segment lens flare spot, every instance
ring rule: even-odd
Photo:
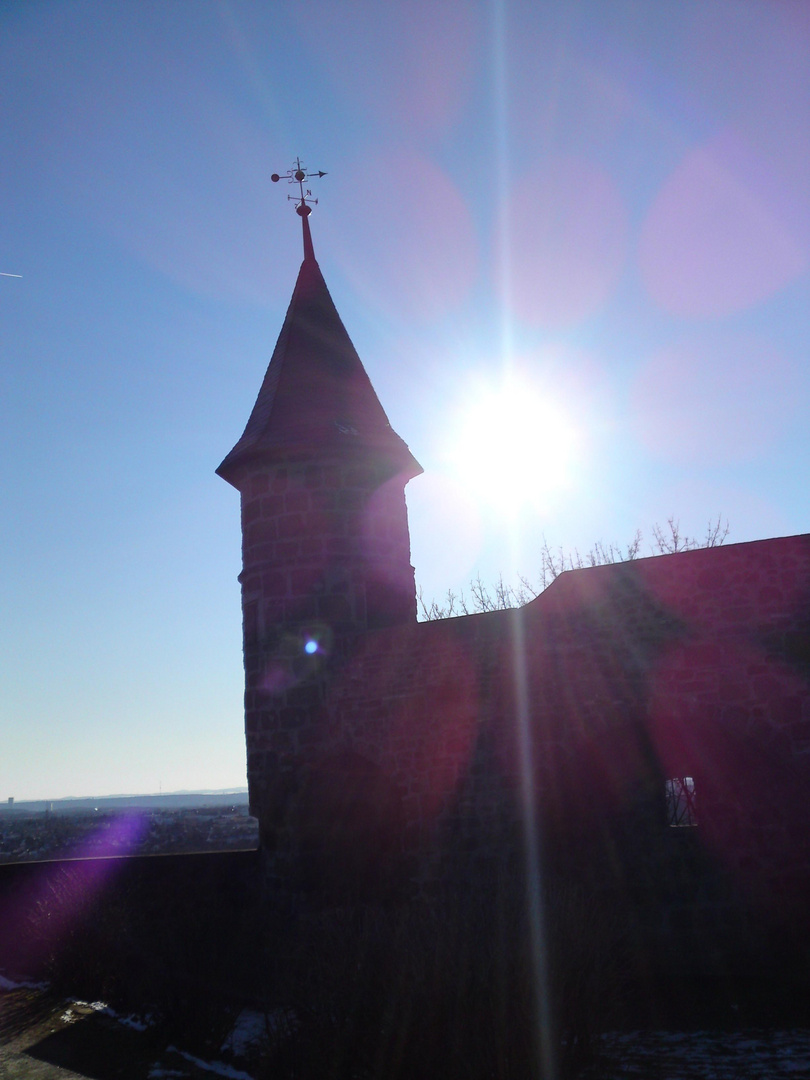
[[[367,154],[346,165],[342,176],[336,178],[330,193],[333,211],[319,223],[326,247],[337,253],[338,262],[366,303],[384,312],[386,317],[420,324],[441,318],[460,306],[470,294],[479,265],[479,251],[470,209],[458,186],[437,162],[413,150],[395,144],[374,148],[373,156],[387,162],[386,184],[374,185],[364,192],[362,214],[357,213],[357,190],[355,178],[367,169]],[[397,243],[391,244],[391,222],[398,222]]]
[[[781,442],[800,413],[804,397],[798,362],[782,355],[771,342],[752,336],[707,334],[686,339],[666,348],[646,362],[639,371],[631,394],[632,425],[648,451],[661,458],[681,463],[712,461],[723,464],[753,460],[766,449]]]
[[[762,156],[741,131],[729,128],[703,145],[689,151],[659,192],[642,230],[639,258],[644,281],[651,296],[665,310],[681,317],[724,317],[763,301],[802,274],[808,266],[806,213],[799,174],[781,154],[775,160]]]

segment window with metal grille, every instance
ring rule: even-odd
[[[665,783],[665,793],[667,824],[671,827],[685,827],[696,826],[698,822],[697,816],[695,782],[693,777],[686,776],[667,779]]]

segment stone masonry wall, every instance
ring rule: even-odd
[[[254,766],[265,778],[275,774],[276,802],[269,862],[274,850],[308,865],[308,880],[317,888],[318,873],[347,859],[354,875],[372,874],[370,865],[401,861],[413,883],[462,866],[475,878],[515,854],[524,815],[525,753],[546,847],[569,870],[614,876],[614,885],[632,891],[641,904],[652,890],[677,892],[671,858],[703,868],[704,884],[690,881],[693,902],[716,902],[722,890],[735,889],[753,901],[782,906],[800,903],[810,881],[810,617],[810,538],[795,537],[668,556],[565,574],[525,609],[388,629],[346,640],[338,658],[293,689],[305,704],[276,712],[272,728],[258,722],[253,740]],[[668,777],[694,777],[699,821],[695,829],[670,829],[665,822],[664,785]],[[528,710],[521,708],[521,677],[528,691]]]
[[[410,555],[403,477],[394,477],[382,482],[379,474],[360,460],[347,455],[331,464],[291,459],[260,471],[243,485],[242,500],[243,569],[240,579],[242,586],[244,654],[246,675],[245,711],[252,811],[261,817],[259,791],[266,786],[262,754],[268,749],[269,735],[287,732],[306,713],[318,708],[322,696],[321,677],[348,638],[392,621],[415,620],[415,587]]]

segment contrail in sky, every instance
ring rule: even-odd
[[[17,278],[22,278],[22,275],[18,274],[2,272],[0,272],[0,276],[7,276]]]

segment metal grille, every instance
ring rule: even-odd
[[[687,776],[673,778],[666,780],[665,785],[667,824],[671,827],[685,827],[696,826],[698,822],[696,806],[695,778]]]

